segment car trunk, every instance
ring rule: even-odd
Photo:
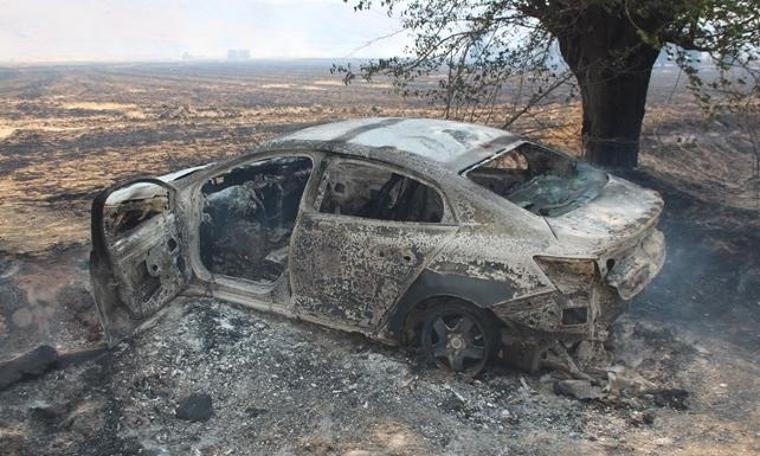
[[[620,178],[610,176],[608,181],[595,197],[584,204],[566,213],[553,217],[545,217],[558,239],[584,244],[584,248],[589,248],[594,252],[600,252],[621,247],[642,237],[654,229],[663,207],[663,201],[657,192],[646,189]]]
[[[558,256],[591,256],[596,258],[600,273],[607,283],[616,288],[623,299],[630,299],[641,291],[658,272],[664,260],[664,237],[655,227],[663,206],[663,201],[657,192],[643,188],[558,152],[527,142],[467,169],[464,173],[471,180],[501,196],[512,203],[543,218],[559,242]]]
[[[664,235],[655,228],[664,204],[657,192],[640,187],[623,179],[612,177],[595,198],[583,205],[558,217],[546,217],[547,222],[560,242],[591,253],[599,258],[598,264],[601,273],[607,283],[617,289],[622,298],[631,299],[649,283],[659,271],[664,261],[665,252]]]

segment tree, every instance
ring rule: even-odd
[[[490,103],[515,75],[531,78],[537,91],[529,100],[536,100],[567,79],[555,48],[578,84],[583,108],[582,138],[584,154],[589,161],[604,166],[629,168],[637,165],[640,135],[651,72],[656,60],[664,47],[689,77],[691,87],[700,97],[707,97],[700,89],[703,85],[697,66],[688,51],[707,53],[722,71],[733,65],[751,66],[756,62],[755,45],[760,42],[760,0],[373,0],[343,0],[353,2],[357,11],[377,6],[399,15],[403,29],[414,38],[406,53],[411,56],[368,61],[355,70],[349,65],[333,68],[344,73],[347,84],[358,76],[370,79],[378,75],[390,76],[403,95],[429,95],[444,102],[446,117],[452,117],[452,106]],[[432,74],[444,74],[437,87],[429,88],[419,82]]]
[[[716,117],[730,117],[729,123],[739,128],[731,134],[732,139],[742,142],[746,146],[740,150],[748,151],[753,159],[750,176],[745,182],[737,181],[753,193],[755,209],[760,210],[760,128],[760,76],[760,68],[744,68],[733,72],[735,84],[730,82],[724,75],[706,89],[710,95],[707,107],[712,115]]]

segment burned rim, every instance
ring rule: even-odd
[[[426,316],[422,330],[422,346],[428,358],[438,365],[469,376],[475,376],[479,374],[488,366],[498,347],[498,332],[488,316],[478,309],[474,309],[466,305],[457,303],[450,303],[437,307],[432,308]]]

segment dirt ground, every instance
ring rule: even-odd
[[[421,367],[413,350],[387,348],[358,337],[201,299],[182,299],[159,320],[116,350],[85,362],[76,362],[0,392],[0,447],[3,454],[531,454],[760,454],[760,204],[751,175],[752,154],[741,130],[728,118],[705,119],[681,88],[673,93],[673,74],[661,70],[653,82],[642,145],[641,169],[627,177],[663,192],[667,205],[660,224],[668,240],[668,258],[661,274],[619,322],[610,345],[617,362],[641,378],[618,393],[583,402],[553,393],[557,373],[530,375],[500,366],[474,382]],[[328,72],[326,62],[244,64],[160,64],[0,68],[0,362],[46,343],[64,352],[100,347],[102,338],[88,289],[89,203],[98,190],[112,183],[145,174],[154,175],[238,154],[275,135],[324,121],[372,115],[436,116],[426,105],[395,99],[384,82],[343,87]],[[578,104],[549,105],[514,125],[514,129],[572,151],[577,151]],[[214,415],[206,422],[190,423],[174,417],[182,397],[194,392],[210,394]]]

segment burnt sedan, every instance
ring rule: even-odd
[[[605,339],[610,324],[658,272],[664,260],[664,237],[655,227],[664,203],[658,194],[555,151],[497,129],[469,124],[422,119],[384,118],[345,121],[308,128],[267,143],[244,156],[155,178],[140,179],[103,191],[93,202],[91,272],[100,317],[109,343],[116,343],[178,296],[209,296],[251,307],[362,334],[387,343],[417,343],[435,363],[471,375],[478,373],[511,342],[540,348],[545,340],[561,341],[566,345]]]

